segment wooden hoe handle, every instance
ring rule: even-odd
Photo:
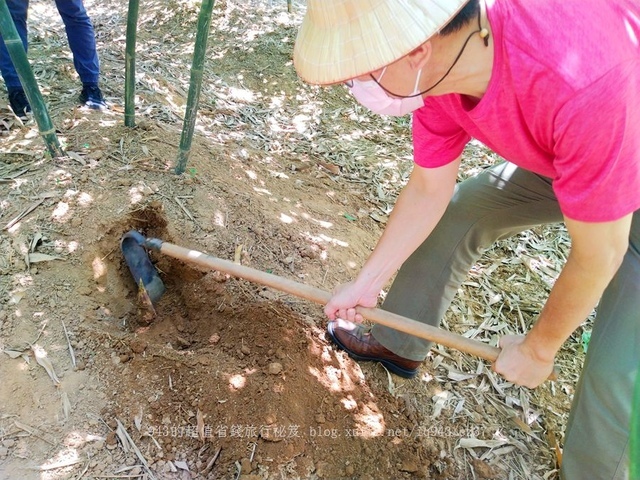
[[[171,257],[207,268],[224,272],[236,277],[273,288],[280,291],[324,305],[329,301],[332,295],[326,291],[282,277],[244,266],[197,251],[182,247],[156,239],[146,239],[144,246]],[[417,337],[424,339],[467,353],[471,354],[491,362],[496,360],[500,352],[499,348],[437,328],[397,314],[376,308],[359,307],[355,310],[366,318],[374,322]],[[558,370],[556,366],[548,379],[556,380],[558,376]]]

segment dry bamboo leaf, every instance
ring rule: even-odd
[[[432,397],[432,399],[435,403],[433,413],[431,417],[434,419],[438,417],[441,413],[447,402],[452,395],[451,393],[444,391],[439,393]]]
[[[134,452],[142,464],[146,472],[147,476],[150,480],[156,480],[156,477],[150,469],[148,463],[140,451],[131,438],[122,424],[119,419],[116,419],[117,425],[117,429],[116,433],[119,435],[123,435],[127,443]]]
[[[47,353],[43,348],[37,345],[34,345],[31,347],[37,362],[40,365],[45,369],[54,383],[55,385],[60,384],[60,381],[57,376],[51,362],[48,358]]]
[[[30,469],[28,470],[45,471],[54,470],[67,467],[83,462],[85,460],[82,458],[79,459],[75,459],[65,460],[51,464],[34,467],[26,467]]]
[[[374,220],[379,223],[386,224],[388,219],[386,218],[388,217],[382,216],[380,215],[375,212],[371,212],[369,216]]]
[[[515,446],[506,446],[499,448],[494,449],[496,450],[492,450],[493,455],[496,456],[504,455],[510,453],[515,450]]]
[[[500,395],[504,397],[505,393],[503,389],[498,385],[498,383],[496,375],[491,369],[487,368],[486,367],[485,372],[490,381],[493,387]]]
[[[15,359],[23,355],[24,352],[15,350],[6,349],[2,351],[11,357],[9,358]]]
[[[143,412],[142,408],[140,408],[138,413],[134,418],[134,424],[138,431],[142,430],[141,429],[142,420],[143,416]]]
[[[203,442],[205,441],[205,436],[204,432],[205,428],[204,420],[204,416],[201,410],[199,409],[198,408],[196,416],[197,422],[197,430],[199,439]]]
[[[35,252],[35,249],[43,237],[40,233],[36,233],[30,243],[29,251],[31,252]]]
[[[243,244],[239,244],[235,249],[234,258],[234,263],[239,264],[241,264],[241,256],[243,248]]]
[[[86,165],[86,162],[83,157],[76,153],[68,150],[67,149],[66,153],[68,157],[72,159],[77,161],[79,163],[84,166]]]
[[[56,260],[63,260],[63,258],[46,254],[40,253],[29,253],[28,256],[28,262],[31,263],[35,263]]]
[[[517,416],[512,416],[511,419],[516,425],[521,430],[529,435],[533,436],[534,434],[533,430],[520,418]]]
[[[127,437],[128,437],[123,425],[119,422],[118,421],[117,427],[115,432],[119,439],[123,449],[125,453],[128,453],[130,449],[130,445]]]
[[[395,389],[395,385],[393,381],[392,377],[389,371],[383,366],[384,369],[387,374],[388,382],[387,388],[390,394],[394,397],[396,396]]]
[[[10,300],[11,303],[18,304],[22,299],[25,295],[25,291],[17,291],[11,295]]]
[[[66,420],[68,420],[70,413],[71,409],[71,405],[68,396],[66,392],[62,391],[61,395],[62,407],[65,421]]]
[[[458,381],[462,381],[470,379],[476,377],[476,375],[474,374],[470,374],[458,371],[458,370],[451,368],[450,368],[447,375],[450,380],[458,382]]]
[[[549,444],[553,449],[556,455],[556,464],[559,469],[562,464],[562,458],[563,454],[562,450],[559,445],[555,434],[550,428],[547,432],[547,439]]]
[[[472,438],[463,438],[459,440],[457,447],[471,449],[480,447],[485,448],[492,448],[501,447],[509,443],[507,440],[484,440],[476,438],[470,437]]]
[[[44,202],[44,197],[32,204],[24,210],[17,216],[13,219],[6,225],[5,225],[4,229],[9,230],[23,218],[30,214],[33,211],[41,204]]]

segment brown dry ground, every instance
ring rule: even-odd
[[[380,119],[357,107],[343,88],[321,89],[300,84],[291,65],[292,45],[304,5],[297,3],[289,14],[284,1],[220,2],[215,7],[197,129],[186,174],[177,177],[172,170],[178,152],[198,5],[191,2],[142,2],[138,46],[137,127],[123,126],[124,43],[126,1],[86,2],[96,26],[109,112],[79,110],[74,103],[79,89],[54,3],[36,0],[31,6],[31,60],[68,157],[50,159],[33,124],[15,124],[2,139],[0,163],[0,224],[4,227],[0,234],[0,351],[0,447],[0,479],[158,478],[283,479],[306,478],[385,479],[556,478],[555,440],[560,441],[582,356],[579,331],[559,357],[562,378],[532,391],[516,387],[495,376],[484,361],[440,347],[433,350],[416,379],[407,381],[389,374],[380,365],[355,363],[326,341],[321,307],[299,298],[156,254],[150,255],[167,287],[151,326],[140,319],[135,286],[118,246],[123,233],[132,230],[326,290],[353,277],[377,241],[398,190],[410,172],[410,134],[407,119]],[[561,265],[568,244],[560,227],[527,233],[498,245],[475,266],[446,319],[445,328],[495,345],[500,334],[524,331],[533,319]],[[496,160],[480,146],[469,147],[462,176],[471,175]]]

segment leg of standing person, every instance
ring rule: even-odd
[[[100,67],[96,44],[94,27],[81,0],[56,0],[56,5],[64,24],[70,48],[73,54],[74,66],[81,80],[83,87],[80,97],[81,102],[91,108],[101,109],[106,107],[102,93],[99,87]]]
[[[11,106],[15,114],[25,119],[27,113],[31,111],[31,109],[25,94],[18,75],[5,44],[4,41],[0,41],[0,71],[3,77]],[[7,0],[7,5],[26,52],[28,49],[27,17],[29,4],[28,0]]]
[[[622,265],[606,290],[598,306],[582,374],[574,396],[569,422],[566,430],[561,474],[564,480],[577,480],[587,478],[597,480],[625,480],[629,478],[630,442],[630,429],[633,406],[634,384],[640,365],[640,210],[634,214],[629,248]]]

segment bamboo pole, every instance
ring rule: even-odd
[[[139,0],[129,0],[127,22],[126,38],[125,61],[125,107],[124,124],[128,127],[135,127],[135,71],[136,51],[137,29],[139,6]]]
[[[65,155],[60,145],[52,122],[32,70],[28,61],[26,52],[18,33],[5,0],[0,0],[0,33],[8,51],[33,112],[40,133],[52,157],[60,157]]]
[[[184,173],[190,152],[197,115],[197,111],[201,87],[208,36],[210,28],[212,12],[214,4],[214,0],[203,0],[198,18],[197,31],[191,70],[190,84],[184,121],[180,144],[180,148],[175,173],[179,175]]]

